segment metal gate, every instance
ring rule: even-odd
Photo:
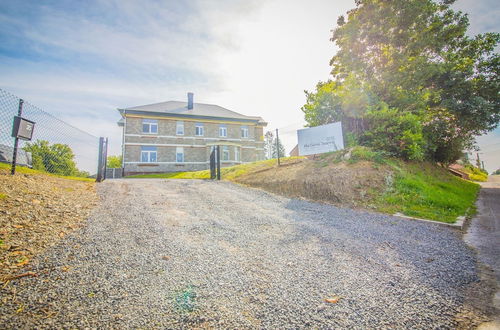
[[[220,157],[220,146],[215,146],[211,152],[210,157],[210,178],[213,180],[217,178],[217,180],[221,180]]]

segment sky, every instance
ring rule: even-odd
[[[301,107],[305,102],[304,90],[313,90],[316,84],[329,78],[329,61],[337,49],[329,40],[337,18],[355,5],[353,0],[228,0],[148,1],[116,0],[60,1],[0,0],[0,88],[19,96],[77,127],[94,135],[110,137],[110,154],[119,154],[121,149],[121,129],[115,124],[120,117],[116,109],[171,100],[186,100],[187,92],[194,92],[195,102],[216,104],[246,115],[263,117],[269,124],[268,129],[280,128],[280,134],[288,153],[296,143],[296,130],[304,125]],[[500,7],[496,0],[459,0],[455,7],[469,13],[471,34],[500,31]],[[489,171],[500,167],[500,128],[478,140],[485,150],[480,155]]]

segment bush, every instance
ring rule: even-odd
[[[368,122],[369,129],[361,136],[360,141],[361,145],[367,146],[379,151],[384,151],[390,155],[408,160],[423,160],[424,156],[424,142],[420,117],[414,114],[406,112],[404,113],[395,108],[388,108],[387,105],[382,105],[377,108],[368,111],[365,118]]]
[[[466,165],[465,164],[464,170],[469,176],[470,179],[474,181],[485,182],[487,181],[488,177],[488,175],[486,171],[476,167],[470,164]]]
[[[383,152],[375,151],[367,147],[362,146],[358,146],[351,149],[350,161],[353,162],[364,160],[368,161],[372,161],[378,163],[383,163],[386,155]]]

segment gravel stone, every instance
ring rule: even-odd
[[[35,278],[27,277],[10,283],[2,291],[3,303],[0,307],[0,328],[206,328],[275,328],[286,329],[305,328],[454,328],[460,325],[455,315],[464,311],[466,287],[480,281],[474,253],[462,241],[460,232],[449,227],[282,197],[227,182],[180,180],[121,179],[107,181],[99,185],[100,202],[85,226],[62,240],[34,261],[33,270],[40,275]],[[335,296],[342,297],[336,304],[324,301]],[[472,313],[471,325],[482,317]]]

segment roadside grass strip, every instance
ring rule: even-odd
[[[388,189],[384,194],[380,195],[377,201],[378,210],[389,214],[401,213],[407,216],[427,219],[454,224],[459,216],[473,216],[476,211],[475,203],[480,188],[478,184],[453,176],[444,169],[434,165],[423,163],[401,163],[396,170],[392,189]]]
[[[72,176],[67,176],[59,175],[42,171],[32,169],[27,167],[21,166],[17,165],[19,166],[16,166],[16,173],[26,174],[37,175],[46,175],[54,177],[62,178],[71,180],[84,181],[94,182],[96,180],[93,178],[78,177]],[[0,170],[6,170],[10,171],[11,167],[11,164],[4,163],[0,163]]]

